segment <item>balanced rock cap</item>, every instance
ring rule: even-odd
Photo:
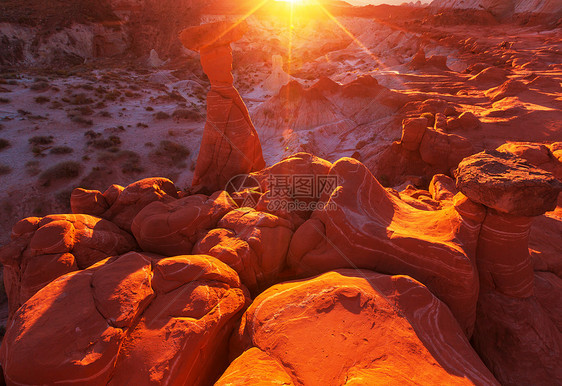
[[[187,28],[180,33],[180,39],[183,45],[187,48],[194,51],[200,51],[203,49],[216,46],[227,45],[241,39],[248,30],[248,24],[244,19],[243,21],[234,23],[234,22],[225,21],[215,22]]]
[[[466,158],[460,162],[455,174],[457,188],[473,201],[484,205],[501,213],[519,216],[531,217],[541,215],[556,208],[558,195],[562,190],[562,183],[555,178],[552,174],[541,169],[536,168],[522,159],[507,153],[493,150],[479,153]]]

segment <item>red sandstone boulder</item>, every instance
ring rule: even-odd
[[[0,359],[6,380],[11,384],[40,384],[79,383],[120,385],[125,384],[211,384],[227,366],[226,357],[228,338],[248,300],[245,289],[241,286],[236,273],[220,261],[208,256],[182,256],[160,259],[155,256],[132,252],[122,256],[105,260],[83,271],[69,274],[56,280],[41,290],[18,310],[8,328],[0,349]]]
[[[246,351],[232,362],[225,373],[215,384],[215,386],[248,385],[257,385],[264,384],[265,379],[270,384],[274,385],[295,386],[288,371],[284,368],[280,362],[256,347],[252,347]]]
[[[452,202],[455,196],[459,192],[456,188],[456,182],[451,178],[442,174],[438,174],[433,176],[429,186],[429,191],[433,199],[437,201],[447,201]]]
[[[181,33],[180,38],[185,47],[200,52],[203,69],[211,82],[211,89],[207,96],[207,118],[192,183],[195,192],[209,194],[225,189],[228,182],[235,176],[263,169],[265,164],[259,139],[247,109],[237,90],[233,86],[232,66],[233,58],[230,43],[240,39],[248,29],[246,22],[236,23],[222,21],[188,28]]]
[[[194,195],[167,202],[153,202],[140,211],[134,219],[131,227],[134,235],[142,249],[147,252],[152,252],[167,256],[172,256],[186,254],[191,254],[193,246],[200,237],[212,229],[216,227],[217,223],[224,215],[237,207],[237,206],[227,192],[219,191],[209,197],[202,195]]]
[[[539,169],[535,168],[521,159],[506,153],[495,151],[485,151],[464,159],[459,165],[455,173],[457,180],[457,188],[472,200],[503,213],[507,213],[517,216],[536,216],[555,209],[558,195],[562,190],[562,184],[551,174]]]
[[[134,218],[138,213],[142,209],[152,202],[156,201],[169,202],[178,197],[177,190],[173,182],[165,178],[147,178],[131,184],[124,188],[117,185],[113,185],[102,194],[98,191],[90,191],[78,188],[74,190],[71,196],[71,206],[73,213],[80,214],[89,214],[98,216],[113,222],[121,228],[129,232],[131,231],[131,225]]]
[[[411,185],[409,185],[403,190],[397,193],[394,189],[388,188],[387,191],[391,194],[399,198],[404,202],[417,209],[424,210],[436,210],[440,208],[440,202],[433,200],[429,191],[418,189]]]
[[[405,149],[412,151],[417,151],[419,147],[428,125],[428,119],[421,117],[423,118],[417,118],[407,119],[403,120],[402,125],[402,137],[400,142]]]
[[[492,88],[485,92],[485,95],[489,97],[492,102],[496,102],[504,98],[508,97],[512,97],[517,95],[523,92],[528,90],[528,87],[522,82],[514,79],[510,79],[498,87]]]
[[[472,339],[473,345],[486,365],[491,370],[502,385],[550,385],[562,383],[562,368],[560,364],[560,354],[562,350],[562,333],[535,297],[519,298],[504,295],[498,292],[484,291],[480,296],[477,314],[475,333]]]
[[[455,197],[455,204],[439,211],[426,211],[416,209],[387,192],[360,162],[344,158],[334,164],[329,174],[337,177],[337,187],[323,198],[328,205],[321,210],[316,210],[308,221],[297,230],[292,240],[288,259],[290,267],[302,276],[325,272],[329,270],[348,267],[371,269],[388,274],[406,274],[422,282],[438,297],[448,305],[466,333],[470,334],[474,320],[478,283],[474,257],[480,226],[485,214],[483,208],[468,201],[460,194]]]
[[[218,385],[235,384],[258,384],[265,379],[277,384],[331,385],[348,384],[400,384],[406,380],[420,384],[463,384],[494,385],[498,383],[476,355],[447,306],[441,302],[422,284],[406,276],[388,276],[365,270],[340,270],[309,279],[280,284],[270,288],[258,296],[244,315],[238,333],[232,337],[233,352],[241,354],[230,366],[219,381]]]
[[[479,235],[476,257],[480,286],[474,335],[472,341],[478,353],[499,381],[506,385],[530,384],[537,385],[560,383],[562,376],[559,360],[562,349],[562,333],[557,327],[560,321],[558,312],[549,310],[558,306],[557,302],[549,302],[544,289],[544,281],[537,281],[529,251],[529,238],[532,216],[539,215],[556,206],[556,200],[562,185],[551,175],[507,153],[492,151],[480,153],[464,160],[457,171],[457,186],[470,198],[487,206],[487,213]],[[549,281],[555,288],[559,286],[558,280]]]
[[[294,229],[293,224],[287,220],[268,213],[260,212],[250,208],[241,208],[230,212],[219,221],[216,229],[212,230],[202,237],[194,247],[193,252],[199,254],[207,254],[215,257],[228,265],[238,272],[241,280],[253,293],[262,290],[279,281],[279,274],[285,268],[287,253]]]
[[[454,134],[449,134],[439,130],[427,129],[421,142],[419,150],[422,160],[428,164],[438,168],[443,172],[447,172],[451,169],[456,168],[460,161],[466,157],[474,153],[473,145],[465,138]]]
[[[307,153],[296,153],[274,165],[249,175],[252,180],[258,183],[260,190],[264,193],[257,204],[256,209],[287,219],[296,225],[300,225],[303,221],[309,218],[315,204],[318,200],[323,190],[329,182],[326,178],[332,165],[330,162]]]
[[[498,151],[509,153],[521,158],[533,165],[539,168],[547,171],[551,173],[560,180],[562,180],[562,156],[559,160],[554,152],[558,149],[559,143],[554,143],[549,147],[543,144],[524,142],[509,142],[497,148]]]
[[[489,67],[484,69],[469,79],[468,82],[478,85],[488,86],[492,85],[497,85],[501,84],[507,80],[507,72],[503,69],[496,67]]]
[[[105,220],[86,215],[51,215],[43,218],[29,218],[22,220],[15,225],[12,232],[12,241],[0,250],[0,261],[4,266],[4,282],[9,302],[10,315],[14,314],[18,308],[42,288],[58,277],[70,272],[86,268],[110,256],[119,255],[137,248],[133,237],[112,223]]]
[[[248,25],[246,21],[235,24],[225,21],[205,24],[188,28],[182,31],[180,35],[180,39],[183,45],[187,48],[194,51],[199,51],[206,48],[222,45],[228,45],[232,42],[239,40],[244,36],[248,29]]]
[[[466,131],[473,130],[479,128],[481,124],[480,120],[471,112],[463,112],[460,116],[447,119],[447,130],[451,130]]]

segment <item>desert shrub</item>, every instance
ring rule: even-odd
[[[149,126],[143,123],[139,122],[140,123],[137,123],[136,127],[141,128],[148,128]]]
[[[39,104],[43,104],[49,102],[50,100],[50,98],[43,96],[37,96],[39,97],[34,98],[35,102]]]
[[[80,93],[72,95],[68,102],[74,105],[81,105],[92,104],[93,100],[83,93]]]
[[[131,151],[122,151],[117,154],[123,159],[121,165],[121,169],[124,174],[141,173],[145,170],[141,165],[141,160],[140,156],[136,153]]]
[[[170,115],[168,113],[160,111],[161,112],[158,112],[154,115],[155,119],[159,120],[163,120],[171,118],[170,117]]]
[[[173,112],[172,116],[173,118],[182,120],[189,120],[193,121],[198,120],[200,119],[200,115],[197,111],[186,109],[177,109]]]
[[[158,147],[154,152],[155,155],[168,158],[174,163],[177,163],[186,159],[190,154],[189,149],[182,145],[171,141],[165,140],[161,141]]]
[[[52,144],[53,142],[53,136],[35,136],[29,139],[28,140],[29,144],[34,145],[45,145]]]
[[[48,89],[49,87],[49,86],[48,82],[42,81],[38,82],[36,82],[31,85],[30,88],[31,90],[36,91],[43,91]]]
[[[51,154],[61,155],[65,154],[69,154],[73,152],[74,151],[71,147],[65,146],[56,146],[58,147],[53,147],[50,151]]]
[[[117,136],[113,135],[108,138],[98,138],[94,139],[90,142],[87,144],[91,144],[94,148],[101,149],[112,149],[110,148],[117,149],[121,144],[121,139]]]
[[[124,150],[125,151],[112,152],[101,152],[98,157],[98,161],[107,164],[118,164],[124,174],[141,173],[145,170],[141,164],[141,157],[136,153],[132,151]]]
[[[63,105],[60,101],[55,100],[57,101],[53,101],[49,107],[49,109],[60,109],[64,106]]]
[[[88,119],[81,116],[71,116],[71,118],[70,118],[72,122],[86,126],[91,126],[93,125],[93,121],[92,119]]]
[[[0,151],[1,151],[9,147],[10,147],[11,143],[8,140],[0,138]]]
[[[121,92],[117,90],[112,90],[112,91],[107,93],[104,98],[106,100],[112,101],[116,101],[121,95]]]
[[[93,115],[94,111],[91,107],[87,106],[81,106],[83,107],[79,107],[73,110],[74,111],[79,114],[81,115],[88,116]]]
[[[10,173],[11,173],[12,170],[10,166],[2,164],[0,164],[0,175],[6,175]]]
[[[52,167],[41,173],[40,178],[43,184],[49,184],[53,181],[77,178],[80,174],[82,169],[81,165],[77,162],[73,161],[66,161],[58,164]]]
[[[154,111],[154,108],[150,106],[148,106],[144,108],[146,109],[144,110],[149,111]]]
[[[0,97],[0,103],[5,104],[10,103],[11,101],[10,99],[2,97]]]
[[[88,130],[84,135],[86,137],[90,139],[93,139],[101,137],[103,135],[100,133],[98,133],[92,130]]]

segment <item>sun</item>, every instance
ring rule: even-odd
[[[309,1],[307,0],[276,0],[276,1],[289,3],[293,5],[303,5]]]

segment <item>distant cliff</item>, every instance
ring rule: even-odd
[[[510,16],[515,14],[530,13],[540,13],[551,14],[562,13],[562,2],[559,0],[435,0],[429,5],[434,8],[476,9],[489,11],[496,16]]]

